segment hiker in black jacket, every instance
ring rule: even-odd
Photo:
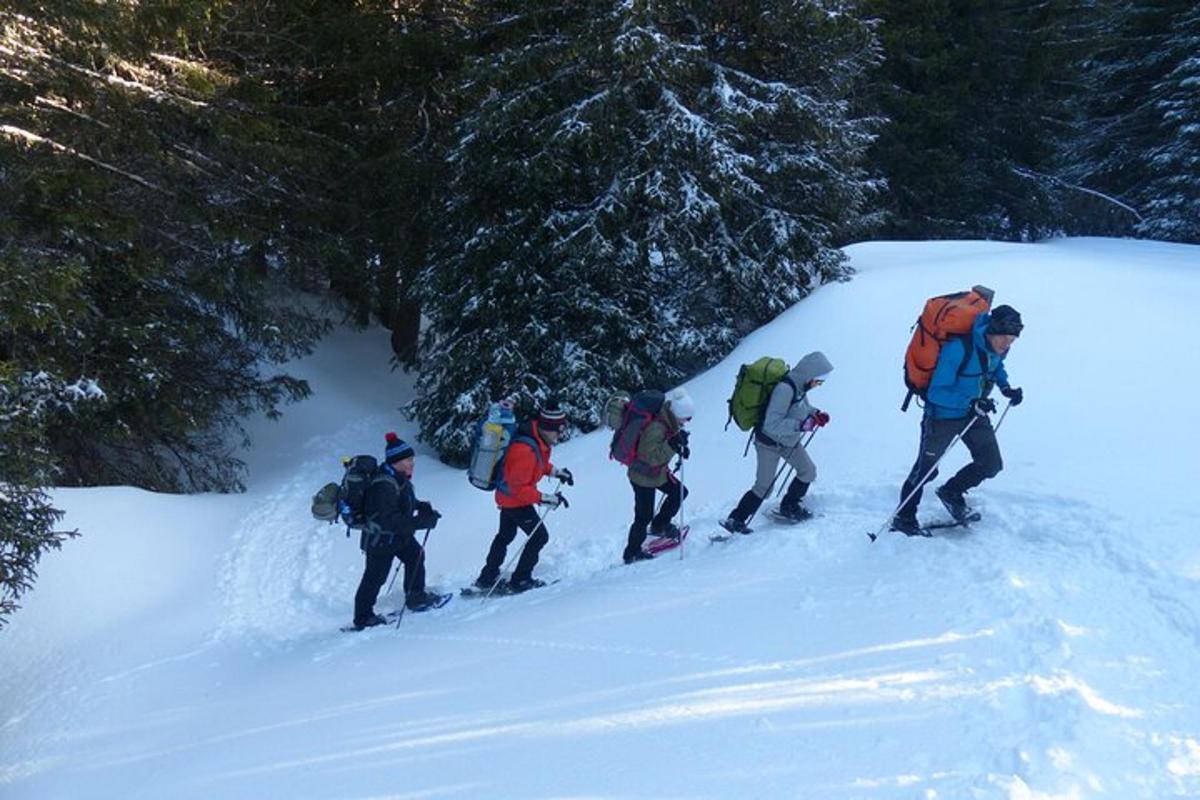
[[[359,630],[386,622],[385,618],[374,613],[374,605],[380,589],[386,581],[394,559],[399,559],[405,566],[404,588],[407,608],[413,611],[425,611],[441,598],[425,590],[424,552],[415,535],[416,530],[434,529],[440,516],[427,501],[417,501],[411,480],[415,461],[414,449],[392,432],[386,435],[386,445],[384,461],[364,493],[363,510],[366,522],[361,535],[360,546],[365,554],[365,569],[355,596],[354,627]]]

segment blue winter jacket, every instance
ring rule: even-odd
[[[970,337],[971,354],[964,364],[965,349],[968,345],[968,336],[954,337],[942,347],[927,393],[926,416],[938,419],[963,418],[969,414],[971,402],[984,395],[990,382],[1002,388],[1009,387],[1008,377],[1003,365],[1004,357],[994,353],[988,345],[984,332],[991,315],[984,312],[975,319]]]

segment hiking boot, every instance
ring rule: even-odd
[[[672,523],[668,522],[662,526],[651,526],[651,535],[671,540],[679,540],[681,535],[680,529]]]
[[[735,509],[731,512],[728,518],[745,526],[751,516],[757,512],[763,501],[751,489],[743,495]],[[750,532],[747,527],[745,532]]]
[[[508,594],[516,594],[545,586],[545,582],[538,579],[530,578],[523,578],[519,579],[511,578],[498,590]]]
[[[801,522],[809,519],[813,516],[812,512],[799,503],[790,503],[784,502],[780,507],[778,512],[780,515],[793,522]]]
[[[376,614],[372,614],[370,617],[362,621],[356,620],[353,625],[354,629],[358,631],[371,627],[387,624],[388,621],[383,616]]]
[[[748,534],[753,531],[748,527],[745,522],[739,521],[732,516],[719,522],[720,526],[731,533],[744,534]]]
[[[961,492],[956,492],[952,489],[948,488],[948,484],[944,484],[936,489],[935,494],[955,521],[961,523],[967,520],[971,512],[965,501]]]
[[[654,558],[653,554],[648,553],[640,549],[636,551],[632,551],[626,550],[623,556],[624,563],[628,565],[639,561],[650,560]]]
[[[908,536],[922,536],[927,537],[931,534],[920,527],[915,517],[897,515],[892,520],[890,530],[903,533]]]
[[[496,583],[496,578],[489,579],[481,575],[473,584],[475,588],[486,591],[491,590]]]

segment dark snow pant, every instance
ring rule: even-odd
[[[423,595],[425,590],[425,569],[422,547],[414,536],[410,535],[382,536],[376,545],[364,547],[365,557],[365,569],[355,596],[354,623],[359,626],[374,616],[374,606],[380,590],[387,580],[394,559],[399,559],[405,566],[404,589],[406,598],[415,595]]]
[[[500,513],[499,530],[492,542],[485,565],[478,579],[480,584],[491,584],[497,580],[504,562],[508,546],[514,541],[518,528],[529,536],[510,579],[514,584],[532,579],[532,571],[538,561],[540,551],[548,541],[549,537],[544,521],[540,520],[535,506],[530,505],[518,508],[501,508]]]
[[[635,499],[635,518],[630,528],[625,556],[639,552],[648,534],[647,525],[654,532],[662,531],[679,510],[683,499],[688,493],[686,488],[672,475],[668,475],[668,480],[660,487],[643,487],[631,482]],[[662,492],[666,497],[656,515],[655,508],[656,492]]]
[[[970,423],[971,417],[952,419],[935,419],[926,417],[922,422],[918,457],[901,490],[901,502],[912,493],[912,497],[898,511],[897,516],[915,520],[925,483],[934,479],[939,474],[936,469],[922,482],[922,478],[942,456],[958,434]],[[994,429],[989,418],[981,417],[963,434],[963,439],[973,459],[944,484],[948,490],[959,495],[979,485],[983,480],[994,477],[1002,470],[1003,464]]]

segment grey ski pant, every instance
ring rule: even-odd
[[[764,499],[771,490],[771,484],[777,471],[780,460],[786,457],[786,461],[795,471],[795,480],[805,484],[814,483],[816,476],[816,467],[802,445],[797,445],[794,449],[766,444],[755,438],[756,460],[756,480],[751,490],[760,500]]]

